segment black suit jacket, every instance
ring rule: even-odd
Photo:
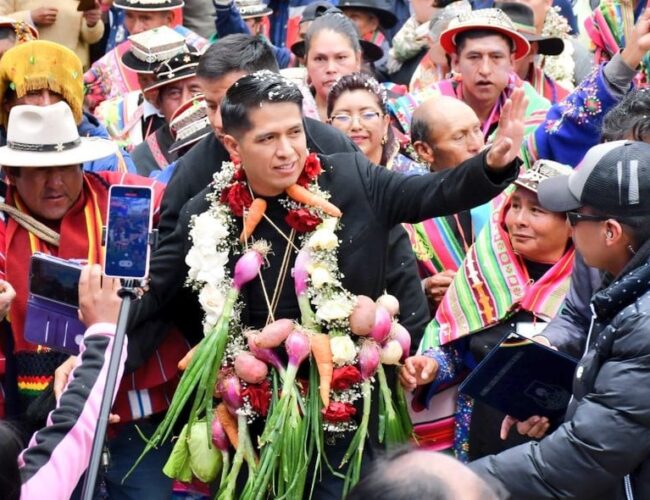
[[[415,222],[452,213],[456,213],[487,202],[498,194],[515,178],[518,171],[518,161],[503,172],[496,174],[487,171],[484,152],[453,169],[421,176],[405,176],[371,164],[363,154],[352,154],[338,154],[320,157],[324,170],[318,181],[321,187],[331,193],[331,201],[343,211],[342,228],[339,232],[339,267],[344,276],[343,285],[352,292],[376,298],[386,290],[388,269],[386,256],[391,228],[402,222]],[[183,208],[173,232],[167,236],[152,260],[150,270],[150,290],[134,307],[129,326],[129,346],[135,341],[141,356],[130,350],[128,364],[137,366],[145,360],[152,345],[157,344],[157,335],[147,322],[153,318],[173,320],[179,325],[191,341],[199,341],[202,335],[201,321],[202,314],[195,296],[187,289],[182,287],[188,270],[184,259],[192,244],[188,237],[191,216],[208,210],[207,194],[211,191],[209,186],[190,200]],[[299,314],[291,279],[284,283],[277,317],[298,318]],[[256,228],[256,236],[270,241],[275,251],[270,259],[281,259],[285,242],[264,219]],[[272,262],[270,268],[263,271],[264,283],[274,284],[278,266]],[[289,230],[284,220],[275,220],[276,224],[288,234]],[[249,306],[258,304],[247,304],[242,316],[246,322]],[[255,281],[249,286],[260,286]]]

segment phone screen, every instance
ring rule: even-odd
[[[152,203],[152,191],[150,187],[113,185],[110,189],[104,274],[108,276],[131,279],[146,277],[148,272],[149,248],[149,236],[151,229]]]
[[[77,266],[50,258],[41,258],[35,255],[31,261],[30,293],[42,297],[72,306],[78,307],[78,285],[80,277],[81,268]]]

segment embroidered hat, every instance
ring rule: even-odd
[[[571,211],[586,205],[610,215],[627,216],[650,215],[650,144],[639,142],[621,140],[604,143],[594,146],[587,152],[582,161],[570,174],[541,182],[538,191],[539,200],[544,208],[554,211]]]
[[[472,10],[471,4],[466,0],[460,0],[452,3],[437,11],[433,16],[431,20],[420,27],[416,30],[424,33],[421,34],[428,34],[433,41],[438,41],[443,31],[447,29],[451,20],[464,13]]]
[[[393,12],[391,6],[387,0],[340,0],[338,4],[338,8],[345,12],[346,9],[351,9],[367,11],[375,16],[379,19],[379,23],[382,28],[387,29],[393,28],[397,23],[397,17]]]
[[[106,157],[116,153],[118,147],[112,141],[95,137],[80,137],[77,126],[70,107],[63,101],[47,106],[19,105],[11,108],[7,130],[7,145],[0,148],[0,165],[16,167],[49,167],[73,165]]]
[[[513,42],[515,59],[520,59],[527,55],[530,49],[530,44],[524,36],[517,32],[516,28],[510,19],[504,12],[499,9],[493,8],[487,8],[462,13],[456,18],[451,21],[447,29],[441,33],[439,42],[447,54],[452,54],[456,52],[456,38],[459,33],[475,30],[483,30],[492,31],[504,35]]]
[[[127,10],[156,11],[165,11],[179,8],[184,6],[184,0],[114,0],[113,3],[115,7]]]
[[[531,191],[537,193],[540,182],[558,176],[569,175],[572,171],[571,167],[554,161],[542,159],[537,161],[528,169],[522,172],[514,182],[518,186],[522,187]]]
[[[510,18],[518,32],[524,36],[528,41],[537,43],[538,47],[538,53],[543,55],[554,56],[561,54],[564,49],[564,41],[558,37],[545,36],[537,35],[534,23],[534,12],[529,6],[521,3],[509,2],[495,2],[494,7],[502,10]]]
[[[241,19],[248,19],[267,16],[273,13],[273,10],[260,0],[235,0],[235,5],[239,11]]]
[[[187,48],[184,37],[174,30],[166,26],[162,26],[128,37],[131,44],[129,50],[122,55],[122,63],[128,68],[135,72],[149,74],[153,73],[155,68],[163,62],[181,53],[187,52]]]
[[[196,96],[181,105],[172,116],[170,122],[170,128],[175,137],[175,141],[169,149],[170,153],[178,150],[194,143],[213,132],[207,116],[207,107],[204,96]]]
[[[84,89],[82,64],[79,58],[73,51],[62,45],[53,42],[42,40],[33,40],[13,47],[4,53],[0,61],[0,102],[4,101],[6,92],[10,90],[16,93],[17,98],[21,98],[29,92],[44,89],[60,94],[70,107],[77,123],[81,122],[83,114]],[[0,120],[3,125],[7,123],[7,112],[0,107]]]
[[[162,63],[153,72],[157,80],[151,85],[144,89],[145,92],[162,87],[170,83],[186,79],[195,76],[199,61],[200,55],[193,47],[188,46],[188,51],[177,55]]]

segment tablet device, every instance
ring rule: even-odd
[[[572,394],[572,386],[577,360],[565,354],[513,333],[506,336],[471,373],[460,386],[460,391],[504,413],[523,421],[534,415],[544,416],[553,422],[563,418]]]

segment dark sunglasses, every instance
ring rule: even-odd
[[[605,221],[612,218],[611,216],[603,215],[594,215],[581,213],[574,211],[569,211],[565,213],[570,226],[575,227],[579,222],[584,221],[589,221],[600,222]]]

